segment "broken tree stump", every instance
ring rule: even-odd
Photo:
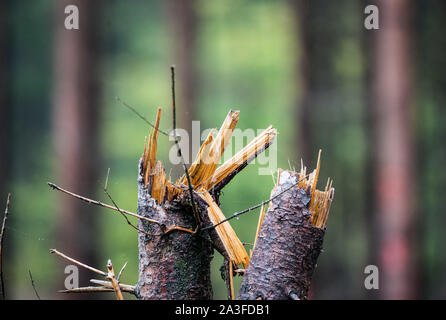
[[[260,216],[259,223],[260,227],[249,265],[244,274],[238,297],[242,300],[283,300],[290,299],[297,300],[306,299],[317,260],[322,248],[326,221],[334,193],[329,179],[325,191],[315,190],[319,171],[319,159],[317,169],[306,179],[305,170],[303,167],[300,173],[279,170],[277,186],[271,192],[272,201],[264,217]]]
[[[219,208],[218,192],[252,160],[272,143],[276,135],[276,130],[270,127],[234,156],[219,167],[217,167],[238,121],[239,111],[230,111],[216,136],[211,132],[202,145],[194,162],[184,175],[174,183],[167,177],[162,163],[156,160],[161,109],[159,109],[153,131],[144,147],[144,152],[139,162],[138,181],[138,214],[159,223],[154,223],[140,219],[138,224],[139,270],[139,280],[134,292],[141,299],[212,299],[210,268],[214,247],[230,262],[231,267],[241,265],[246,268],[249,262],[249,257],[243,245],[228,222],[221,223],[217,227],[201,232],[201,228],[217,224],[226,218]],[[190,197],[190,189],[193,189],[193,198]]]

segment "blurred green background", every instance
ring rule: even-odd
[[[49,189],[46,182],[50,181],[88,197],[108,202],[102,191],[107,169],[112,168],[108,189],[120,207],[136,212],[137,194],[137,165],[149,127],[116,100],[116,95],[152,120],[158,106],[163,107],[162,128],[169,129],[171,124],[170,65],[176,64],[177,72],[179,126],[187,127],[191,120],[201,120],[201,129],[219,127],[230,108],[241,110],[238,129],[263,129],[271,124],[277,128],[278,167],[288,169],[290,165],[299,169],[301,157],[310,168],[314,167],[318,149],[323,149],[320,182],[332,176],[336,192],[328,221],[323,253],[319,259],[311,292],[311,299],[424,298],[446,298],[445,208],[442,192],[446,185],[445,161],[446,43],[444,38],[446,9],[442,1],[396,1],[400,7],[386,7],[382,1],[259,1],[237,0],[215,1],[51,1],[1,0],[0,18],[1,82],[1,199],[11,192],[12,198],[4,251],[4,271],[7,299],[35,299],[28,273],[31,269],[38,292],[43,299],[70,298],[57,292],[63,285],[65,263],[47,251],[52,247],[103,270],[109,257],[117,270],[128,260],[121,282],[132,284],[137,283],[138,267],[137,234],[119,214],[82,203],[63,202],[66,196]],[[410,117],[389,127],[409,129],[408,139],[392,140],[392,130],[386,132],[390,141],[404,141],[403,156],[412,160],[404,172],[412,191],[405,193],[407,202],[415,200],[411,213],[399,220],[402,227],[393,229],[407,252],[396,276],[385,262],[381,237],[383,205],[376,185],[380,183],[379,158],[381,123],[393,116],[374,116],[376,101],[380,101],[374,74],[382,67],[381,61],[400,61],[398,57],[410,57],[403,61],[410,69],[411,88],[400,89],[411,97],[396,111]],[[273,184],[271,175],[258,176],[258,164],[249,166],[227,186],[221,199],[223,212],[228,215],[267,199]],[[394,60],[391,41],[383,43],[390,48],[384,56],[379,37],[386,32],[386,15],[404,19],[410,7],[410,21],[402,32],[410,44],[402,54],[396,50]],[[94,88],[78,93],[86,95],[70,106],[84,110],[85,121],[65,115],[65,121],[79,125],[66,135],[58,111],[70,99],[63,82],[80,80]],[[259,210],[231,222],[242,242],[253,243]],[[364,267],[369,264],[383,265],[380,291],[364,290]],[[363,26],[365,5],[373,3],[380,5],[381,30],[366,30]],[[65,4],[80,5],[80,30],[62,30]],[[212,271],[214,298],[226,299],[226,290],[218,270],[223,260],[216,251]],[[158,156],[175,179],[180,172],[167,161],[172,142],[160,135]],[[83,37],[95,54],[80,58]],[[72,145],[82,138],[73,162],[66,161]],[[84,184],[71,185],[70,173]],[[92,274],[81,277],[81,284],[86,285]],[[73,169],[79,162],[94,167]],[[79,72],[77,80],[69,79],[74,69]],[[393,84],[406,77],[400,73]],[[91,295],[80,298],[114,297]],[[69,217],[67,205],[74,205]],[[81,138],[72,135],[78,131]]]

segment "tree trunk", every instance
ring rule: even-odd
[[[305,190],[296,185],[273,200],[266,214],[249,264],[243,278],[238,298],[242,300],[267,300],[306,299],[317,260],[321,251],[325,228],[319,228],[312,224],[311,219],[312,214],[309,208],[311,197],[310,187]],[[286,171],[281,174],[281,180],[271,193],[272,198],[293,185],[300,177],[292,172]],[[283,179],[284,175],[288,178]]]
[[[94,195],[98,185],[99,140],[100,95],[99,62],[99,19],[101,15],[99,5],[101,1],[75,0],[55,1],[55,16],[56,20],[55,47],[53,118],[53,131],[56,155],[55,162],[57,166],[57,179],[62,185],[69,186],[76,192],[88,195]],[[97,250],[97,234],[98,230],[97,215],[92,212],[95,208],[85,206],[74,198],[62,197],[58,205],[58,238],[62,246],[72,255],[90,265],[99,265]],[[66,15],[63,10],[69,3],[79,7],[79,30],[67,30],[64,26]],[[88,282],[89,276],[81,270],[80,281]]]
[[[159,226],[140,220],[139,227],[147,233],[139,232],[138,240],[139,254],[139,279],[137,287],[137,297],[141,299],[178,300],[207,300],[212,299],[212,290],[210,272],[210,263],[213,257],[213,250],[211,241],[205,237],[181,231],[174,231],[168,234],[151,236],[146,233],[159,234],[163,232]],[[140,161],[138,181],[138,214],[161,222],[166,226],[176,225],[195,230],[197,225],[191,207],[179,200],[168,201],[159,206],[149,193],[150,187],[144,186],[143,170]],[[206,206],[200,205],[200,214],[202,217]]]
[[[374,43],[373,81],[375,112],[375,147],[377,159],[375,175],[376,179],[376,230],[379,236],[377,245],[380,273],[381,297],[387,299],[400,299],[415,298],[416,286],[415,276],[416,266],[414,242],[414,214],[415,210],[414,195],[414,158],[411,113],[410,109],[412,80],[411,67],[411,32],[410,28],[411,1],[395,0],[393,1],[376,1],[380,11],[380,30],[376,32]]]
[[[11,148],[10,125],[11,121],[10,92],[11,75],[10,70],[10,55],[9,53],[11,46],[9,39],[11,31],[10,11],[11,1],[1,1],[0,4],[0,150],[1,154],[0,161],[0,197],[5,198],[8,192],[6,184],[9,179],[11,159]]]

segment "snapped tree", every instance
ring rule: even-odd
[[[218,166],[239,119],[239,111],[230,110],[217,135],[212,130],[203,143],[193,163],[188,168],[183,159],[175,130],[175,102],[174,71],[172,67],[173,127],[171,132],[160,130],[161,108],[158,109],[155,124],[150,123],[145,117],[138,113],[152,128],[138,165],[138,213],[121,210],[107,191],[107,185],[104,189],[114,205],[109,205],[83,197],[49,183],[53,188],[92,204],[99,205],[119,212],[138,233],[139,263],[139,280],[135,286],[120,284],[114,273],[111,261],[107,264],[107,272],[90,267],[53,249],[52,253],[103,276],[105,280],[92,280],[97,286],[70,289],[61,292],[115,292],[118,299],[123,299],[122,292],[130,292],[140,299],[212,299],[210,267],[215,249],[225,258],[222,268],[222,278],[226,283],[229,299],[235,299],[233,280],[234,275],[244,276],[237,299],[306,299],[311,280],[322,245],[328,215],[334,192],[330,178],[322,192],[316,189],[320,167],[320,151],[316,169],[309,174],[302,163],[300,172],[279,169],[277,181],[269,199],[249,208],[226,217],[220,208],[220,193],[227,184],[256,157],[273,143],[277,133],[276,128],[269,127],[230,159]],[[162,162],[156,159],[159,134],[173,135],[184,173],[176,182],[167,176]],[[232,218],[260,208],[260,214],[252,252],[248,254],[229,222]],[[127,216],[138,217],[138,225],[133,224]]]

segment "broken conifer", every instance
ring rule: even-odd
[[[249,257],[243,245],[232,228],[229,222],[220,223],[225,217],[218,205],[218,192],[253,159],[273,142],[277,131],[270,127],[234,156],[219,167],[220,160],[230,140],[234,129],[238,121],[239,111],[230,111],[216,136],[211,132],[201,147],[194,162],[184,175],[174,182],[167,177],[163,164],[157,160],[157,147],[161,110],[159,108],[154,128],[144,147],[144,152],[139,163],[138,188],[138,215],[158,221],[158,225],[140,219],[139,227],[143,232],[139,231],[139,280],[135,290],[138,297],[144,299],[212,299],[212,292],[210,274],[210,266],[214,247],[229,261],[230,269],[239,265],[248,267]],[[208,227],[219,223],[217,227],[201,232],[201,227]],[[193,188],[193,198],[189,192],[189,188]],[[197,211],[198,218],[193,211],[195,207]]]
[[[277,183],[271,194],[272,200],[266,213],[261,214],[251,260],[244,274],[238,297],[242,300],[283,300],[287,299],[300,300],[307,298],[312,276],[315,269],[318,257],[321,252],[326,223],[330,207],[334,194],[332,183],[329,179],[324,190],[320,191],[316,189],[320,167],[320,152],[317,167],[307,178],[306,169],[302,166],[300,173],[279,170]]]

